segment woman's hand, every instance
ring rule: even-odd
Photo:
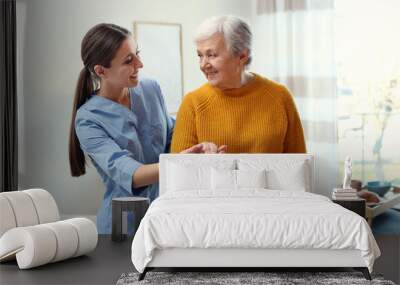
[[[227,147],[228,146],[224,145],[218,147],[216,144],[209,142],[203,142],[199,144],[197,144],[181,152],[179,152],[183,154],[194,153],[205,153],[209,154],[218,153],[225,153],[227,149]]]
[[[377,194],[374,193],[366,190],[362,190],[357,193],[359,197],[360,197],[366,200],[367,203],[379,203],[380,201],[380,200]]]

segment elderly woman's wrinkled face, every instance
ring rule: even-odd
[[[233,55],[227,48],[223,34],[215,33],[214,35],[206,39],[197,42],[197,51],[199,58],[200,68],[206,77],[209,83],[213,86],[222,89],[231,89],[241,87],[241,76],[244,69],[244,63],[248,60],[242,58],[242,55]]]

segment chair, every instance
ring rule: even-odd
[[[41,189],[28,189],[30,190],[7,192],[0,193],[0,262],[12,260],[16,259],[20,269],[27,269],[62,260],[83,255],[95,249],[98,240],[97,229],[95,225],[91,220],[84,218],[74,218],[60,221],[59,211],[56,203],[51,194],[45,190]]]

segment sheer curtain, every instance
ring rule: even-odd
[[[338,185],[337,175],[338,155],[337,151],[336,102],[336,87],[334,49],[334,0],[257,0],[252,24],[254,37],[252,70],[266,77],[284,84],[292,93],[302,120],[308,152],[314,154],[316,158],[316,191],[321,194],[330,195],[332,188]]]

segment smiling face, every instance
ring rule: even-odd
[[[247,61],[247,50],[238,55],[233,55],[227,48],[224,37],[221,33],[214,33],[211,37],[197,42],[197,51],[199,58],[200,69],[204,74],[211,85],[223,90],[237,88],[241,86],[241,79],[245,64]]]
[[[132,37],[129,37],[124,40],[111,62],[110,68],[103,67],[103,76],[99,76],[104,80],[108,83],[116,87],[126,88],[124,87],[133,87],[137,85],[139,81],[138,73],[140,68],[144,67],[139,56],[139,52],[136,44]]]

